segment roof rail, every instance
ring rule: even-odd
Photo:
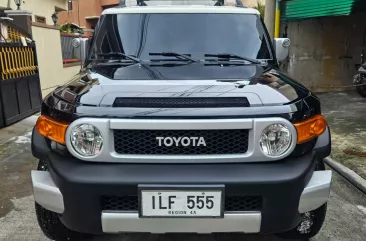
[[[214,6],[222,6],[226,5],[224,3],[225,0],[217,0]],[[244,6],[241,0],[236,0],[236,6],[239,7],[244,7]]]
[[[137,6],[146,6],[148,5],[144,2],[146,1],[150,1],[148,0],[136,0]],[[217,0],[214,6],[222,6],[226,5],[224,3],[225,0]],[[236,2],[236,6],[239,7],[245,7],[242,2],[242,0],[235,0]],[[120,0],[120,2],[119,6],[122,7],[126,7],[125,0]]]

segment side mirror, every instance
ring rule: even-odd
[[[273,45],[276,53],[276,57],[279,62],[283,61],[284,60],[288,57],[289,53],[289,48],[291,44],[291,43],[290,39],[286,38],[275,38],[273,41]]]
[[[86,56],[88,52],[89,48],[89,39],[87,38],[74,38],[72,41],[74,59],[75,57],[83,62],[85,62]]]

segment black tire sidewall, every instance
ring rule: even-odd
[[[364,86],[357,86],[356,89],[359,94],[363,97],[366,98],[366,85]],[[365,75],[363,76],[359,75],[361,76],[357,77],[361,79],[359,80],[358,84],[366,84],[366,79]]]
[[[288,239],[307,240],[317,235],[321,229],[323,225],[326,216],[327,204],[328,203],[326,203],[317,209],[313,211],[315,216],[313,220],[313,224],[309,233],[303,234],[302,234],[297,230],[298,226],[286,232],[277,234],[280,238]]]
[[[318,234],[322,227],[326,216],[327,204],[328,203],[326,203],[317,209],[312,211],[314,215],[313,224],[310,232],[306,234],[302,234],[297,231],[298,226],[288,231],[283,233],[277,234],[279,237],[287,239],[291,239],[308,240],[308,239],[313,237]],[[323,160],[321,159],[317,159],[316,162],[315,171],[321,171],[325,170],[325,164]]]
[[[35,202],[35,208],[37,219],[39,226],[46,237],[52,240],[61,241],[71,241],[88,240],[85,238],[90,238],[90,235],[82,233],[77,232],[69,229],[62,223],[57,213],[48,210],[43,207]],[[39,160],[37,170],[44,171],[48,171],[48,163],[42,160]]]

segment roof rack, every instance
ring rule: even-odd
[[[136,0],[138,6],[147,6],[147,5],[144,0]],[[149,0],[147,0],[147,1],[148,1]]]
[[[150,1],[148,0],[136,0],[137,6],[147,6],[147,3],[146,5],[145,1]],[[226,5],[224,3],[225,0],[217,0],[214,6],[222,6]],[[244,7],[244,6],[241,0],[235,0],[236,2],[236,6],[239,7]],[[120,7],[126,7],[126,0],[120,0],[119,8]]]

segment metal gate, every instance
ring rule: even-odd
[[[35,42],[31,40],[31,36],[27,33],[21,32],[19,28],[10,22],[1,22],[1,28],[2,32],[0,46],[0,127],[7,126],[35,113],[40,110],[41,102],[42,99],[36,53],[36,47]]]

